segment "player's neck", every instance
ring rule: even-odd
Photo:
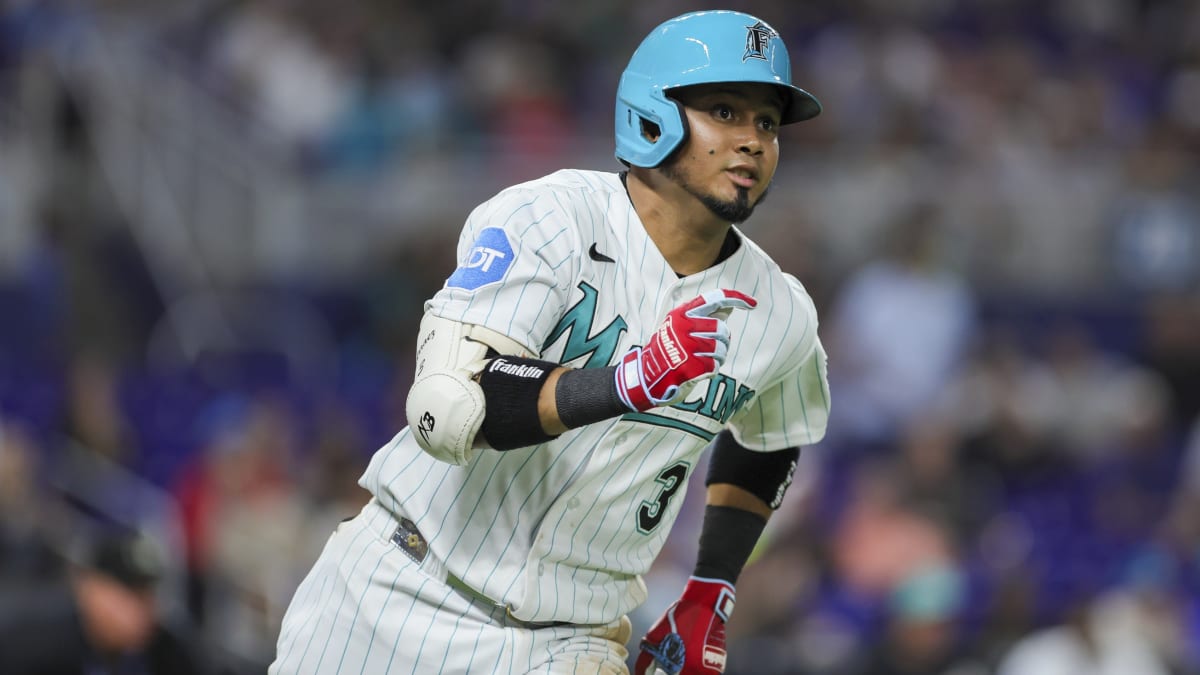
[[[709,268],[717,261],[731,225],[715,216],[704,204],[669,180],[655,172],[643,171],[630,171],[627,176],[626,185],[631,201],[648,235],[672,269],[683,277]]]

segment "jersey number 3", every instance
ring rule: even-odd
[[[687,475],[689,465],[685,462],[678,462],[662,470],[654,480],[662,486],[654,500],[643,500],[637,512],[637,528],[643,534],[649,534],[659,526],[666,513],[670,501],[683,485]]]

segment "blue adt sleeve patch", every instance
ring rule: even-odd
[[[499,228],[485,228],[480,233],[469,253],[466,261],[457,268],[447,281],[447,287],[461,288],[468,290],[474,290],[486,285],[500,281],[511,267],[514,256],[512,248],[504,231]]]

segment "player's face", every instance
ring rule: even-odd
[[[765,196],[779,160],[778,129],[782,111],[782,100],[774,86],[754,83],[720,83],[694,86],[681,90],[675,97],[684,107],[689,127],[688,141],[661,168],[663,173],[704,204],[718,217],[729,222],[740,223],[749,218],[755,207]]]

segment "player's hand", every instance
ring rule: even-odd
[[[103,653],[124,653],[142,649],[154,635],[157,614],[154,595],[151,591],[133,589],[107,575],[94,572],[81,573],[75,584],[76,599],[81,623],[85,634],[93,647]]]
[[[671,402],[679,395],[682,385],[692,380],[715,374],[727,356],[730,333],[725,320],[734,308],[753,309],[757,304],[755,299],[738,291],[721,289],[707,292],[670,311],[645,347],[635,347],[626,353],[617,368],[615,381],[618,394],[627,407],[635,411],[643,411]]]
[[[679,600],[672,604],[641,641],[641,651],[635,665],[634,675],[656,675],[655,667],[667,675],[716,675],[724,672],[726,660],[725,641],[725,625],[734,607],[734,587],[725,580],[690,577]]]

